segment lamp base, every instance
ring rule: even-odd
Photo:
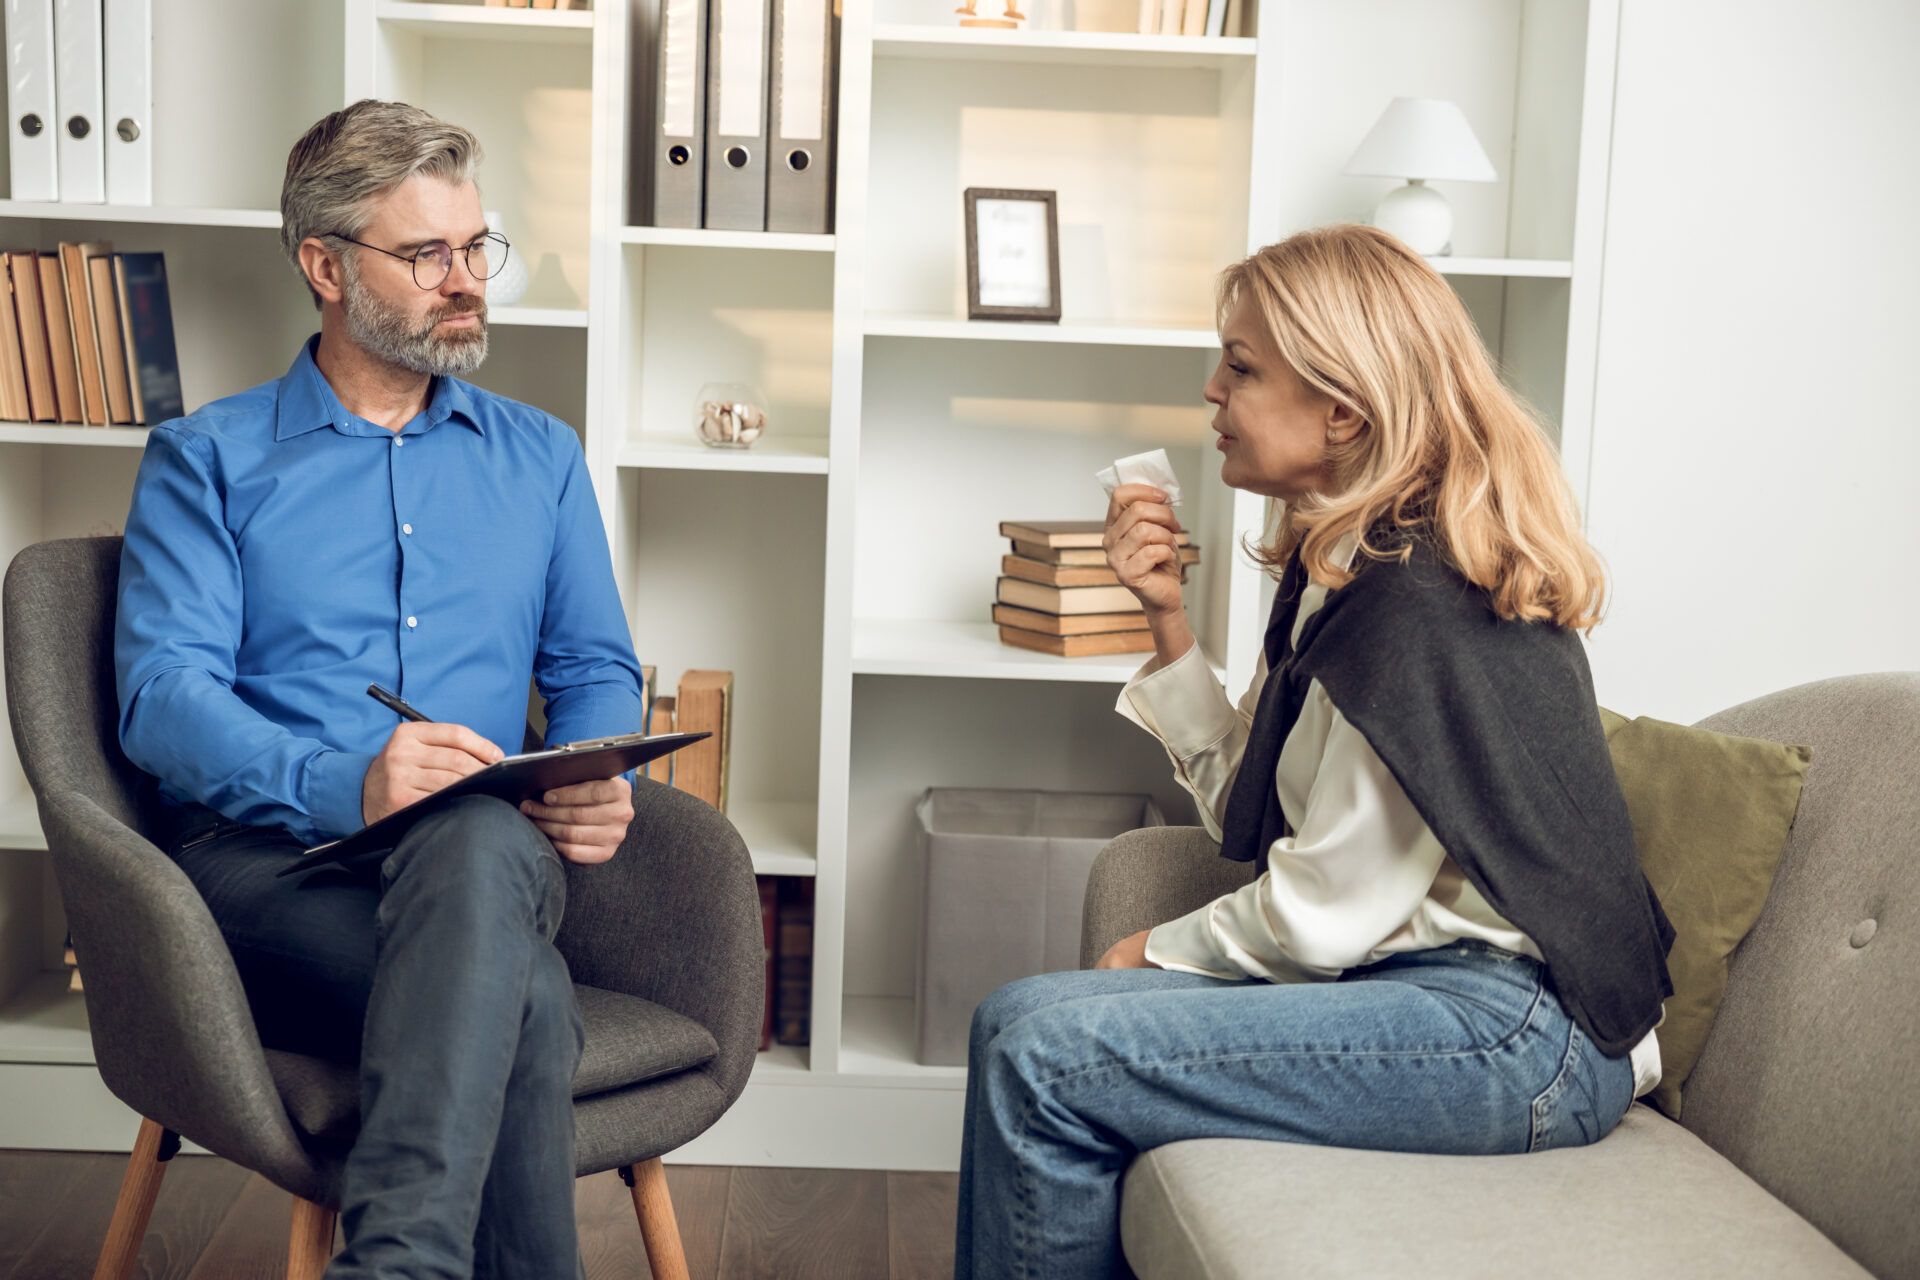
[[[1425,255],[1449,254],[1453,221],[1452,209],[1443,195],[1417,178],[1389,192],[1377,205],[1373,218],[1373,225],[1399,238],[1416,252]]]

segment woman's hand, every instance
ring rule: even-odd
[[[1109,566],[1141,603],[1150,618],[1181,613],[1183,607],[1182,580],[1177,534],[1183,531],[1163,491],[1141,483],[1117,486],[1110,502],[1103,543]]]
[[[1145,957],[1145,948],[1150,931],[1144,930],[1115,942],[1095,965],[1096,969],[1116,969],[1131,968],[1142,969],[1159,967]]]

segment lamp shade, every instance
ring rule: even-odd
[[[1459,106],[1448,100],[1399,97],[1393,100],[1354,153],[1344,171],[1350,175],[1423,180],[1494,181],[1497,175]]]

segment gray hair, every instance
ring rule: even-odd
[[[299,271],[299,246],[305,238],[336,233],[358,238],[373,218],[373,203],[417,173],[457,184],[473,181],[474,168],[482,157],[481,145],[472,133],[406,103],[362,99],[319,120],[294,146],[289,154],[281,196],[281,248]],[[308,282],[316,310],[322,301]]]

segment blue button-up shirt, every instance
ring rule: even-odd
[[[512,755],[523,746],[530,672],[546,702],[548,744],[642,730],[641,674],[616,588],[603,525],[577,436],[555,416],[447,376],[435,377],[428,406],[397,433],[347,412],[314,361],[315,336],[283,376],[151,429],[136,481],[121,561],[115,646],[120,742],[131,762],[157,777],[168,800],[197,800],[242,823],[283,827],[311,845],[361,828],[363,777],[400,719],[365,692],[377,681],[434,720],[464,724]]]

